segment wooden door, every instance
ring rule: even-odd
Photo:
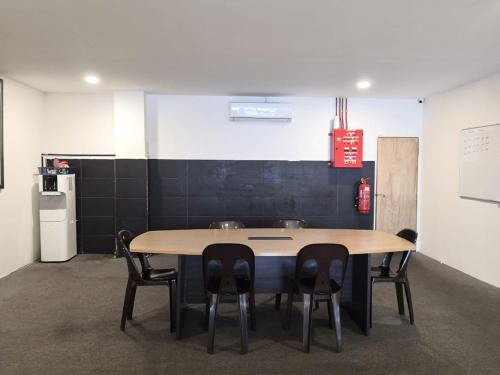
[[[376,197],[376,229],[388,232],[395,233],[402,229],[407,228],[416,230],[417,198],[418,145],[418,138],[398,137],[378,137],[377,166]]]

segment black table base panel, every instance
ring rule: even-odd
[[[369,336],[369,312],[370,290],[369,286],[370,254],[352,255],[349,260],[345,281],[341,296],[341,305],[364,334]],[[177,320],[176,338],[180,339],[182,335],[182,328],[184,311],[189,304],[204,304],[206,300],[204,293],[201,256],[179,255],[178,260]],[[274,294],[279,293],[287,293],[289,280],[293,277],[295,269],[295,257],[289,256],[278,257],[256,256],[255,289],[256,293]],[[335,274],[334,266],[331,271]]]

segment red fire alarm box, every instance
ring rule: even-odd
[[[330,135],[332,136],[331,155],[331,161],[330,166],[340,168],[362,168],[363,154],[363,130],[358,130],[336,129]]]

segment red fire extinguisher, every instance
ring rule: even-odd
[[[370,186],[368,183],[368,178],[361,178],[358,188],[358,195],[356,198],[356,203],[357,211],[362,214],[369,214],[370,210]]]

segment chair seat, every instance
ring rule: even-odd
[[[134,237],[133,233],[127,230],[119,230],[117,237],[119,248],[126,259],[128,271],[128,278],[123,307],[120,329],[125,330],[126,321],[132,319],[137,286],[155,286],[159,285],[168,286],[169,290],[170,331],[175,333],[176,323],[176,295],[177,281],[176,283],[177,274],[176,270],[172,268],[164,269],[153,269],[150,265],[147,256],[142,253],[136,253],[132,254],[130,251],[130,244]],[[139,270],[134,259],[134,256],[138,258],[141,266],[141,270]]]
[[[386,266],[385,266],[379,265],[381,266],[377,266],[371,267],[372,274],[374,272],[378,272],[380,274],[384,273],[385,274],[386,274],[391,271],[390,267]]]
[[[242,294],[247,293],[252,291],[252,282],[250,278],[246,277],[234,277],[234,286],[232,283],[228,290],[226,285],[221,285],[222,281],[220,278],[215,278],[207,280],[206,289],[211,293],[226,295]]]
[[[315,295],[319,296],[323,295],[328,296],[332,293],[338,292],[342,287],[342,286],[338,284],[335,280],[331,279],[329,281],[330,290],[327,286],[324,286],[324,289],[315,289],[315,278],[301,278],[299,281],[302,291],[310,294],[314,292]],[[294,287],[294,292],[299,292]]]
[[[378,270],[372,270],[371,274],[371,278],[376,280],[377,281],[382,281],[386,280],[388,281],[392,281],[398,278],[399,274],[395,272],[389,268],[382,268]]]
[[[380,275],[383,276],[385,275],[394,274],[394,273],[390,267],[391,266],[386,266],[381,265],[377,266],[371,267],[371,272],[372,276]]]
[[[145,280],[154,281],[165,281],[174,279],[177,277],[177,273],[175,269],[173,268],[169,268],[165,269],[152,269],[148,271],[150,272],[143,272],[143,277]]]
[[[410,324],[414,324],[414,318],[409,281],[407,274],[407,268],[412,252],[409,250],[397,252],[401,255],[398,268],[394,272],[390,267],[391,261],[394,253],[385,253],[380,266],[371,268],[370,305],[370,327],[372,326],[373,306],[373,285],[376,283],[394,283],[395,285],[399,314],[404,316],[404,301],[403,290],[405,292],[410,318]],[[417,234],[414,230],[408,229],[403,229],[397,233],[397,236],[406,240],[414,244],[416,244]]]

